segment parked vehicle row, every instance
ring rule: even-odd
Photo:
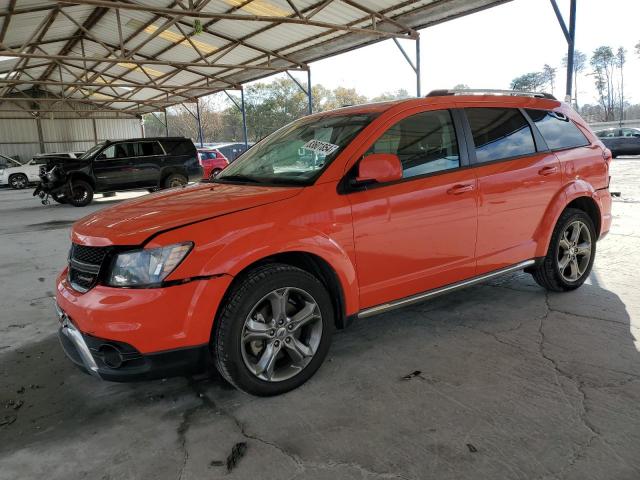
[[[214,178],[225,168],[229,165],[229,161],[218,149],[210,148],[198,148],[198,155],[200,164],[203,168],[203,179],[208,179],[212,180]]]
[[[40,175],[40,183],[32,195],[39,196],[45,204],[50,196],[57,203],[66,203],[80,207],[88,205],[92,200],[94,193],[107,194],[120,191],[145,189],[151,191],[185,185],[190,181],[199,181],[202,177],[202,168],[199,163],[197,152],[191,140],[180,137],[158,137],[105,142],[98,144],[78,158],[74,159],[56,157],[48,158],[46,165]]]
[[[545,95],[460,95],[442,91],[424,98],[350,107],[301,118],[264,139],[218,174],[212,181],[136,199],[94,213],[73,224],[68,265],[57,278],[56,299],[62,345],[70,359],[86,371],[102,379],[122,381],[179,374],[201,369],[210,357],[223,376],[238,388],[256,395],[277,395],[300,386],[317,371],[327,354],[334,328],[344,328],[356,317],[364,318],[524,268],[544,289],[561,292],[579,288],[590,274],[596,252],[596,242],[610,230],[612,201],[608,190],[611,153],[569,106]]]
[[[596,134],[606,146],[610,149],[614,159],[621,155],[640,155],[640,129],[636,128],[612,128],[596,132]]]

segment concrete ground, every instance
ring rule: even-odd
[[[132,384],[103,383],[78,371],[67,361],[58,345],[52,300],[55,276],[66,261],[69,227],[74,219],[122,199],[122,194],[83,209],[56,205],[43,207],[25,191],[0,191],[0,479],[337,479],[640,479],[640,260],[640,158],[614,161],[612,190],[623,192],[614,204],[614,226],[608,237],[599,244],[595,268],[587,285],[569,294],[547,294],[525,274],[516,274],[410,308],[356,322],[350,329],[336,334],[326,363],[306,385],[288,394],[270,399],[250,397],[229,387],[216,375]],[[229,473],[225,464],[235,445],[244,441],[246,450]]]

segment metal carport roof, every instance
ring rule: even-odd
[[[407,1],[383,0],[110,0],[2,0],[0,10],[0,106],[0,114],[11,111],[7,104],[26,111],[46,113],[76,109],[86,116],[93,112],[116,112],[134,115],[156,111],[212,93],[241,88],[243,83],[284,71],[309,70],[309,63],[389,38],[418,40],[419,29],[504,3],[511,0],[429,0]]]

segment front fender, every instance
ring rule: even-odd
[[[536,257],[542,257],[546,256],[555,226],[560,216],[570,202],[578,198],[583,197],[590,197],[597,205],[601,212],[601,204],[595,190],[591,184],[581,179],[576,179],[566,185],[554,196],[547,209],[541,223],[536,231],[535,239],[537,244]]]
[[[297,205],[305,205],[305,201],[298,204],[293,202],[276,202],[276,203],[223,216],[204,222],[173,230],[153,239],[147,246],[163,245],[189,240],[194,242],[196,247],[179,267],[166,280],[225,274],[235,276],[251,265],[270,256],[286,253],[307,253],[320,258],[332,268],[338,278],[343,294],[346,314],[350,315],[359,312],[358,286],[353,249],[353,237],[350,208],[329,208],[315,214],[299,215]]]

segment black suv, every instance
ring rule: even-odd
[[[63,158],[50,158],[40,173],[41,182],[32,195],[42,198],[43,204],[47,204],[49,196],[59,203],[67,203],[79,207],[89,205],[95,193],[111,194],[117,191],[145,189],[152,191],[159,189],[179,186],[202,178],[202,169],[198,161],[196,148],[190,139],[179,137],[160,137],[112,141],[108,141],[98,144],[77,159]]]

